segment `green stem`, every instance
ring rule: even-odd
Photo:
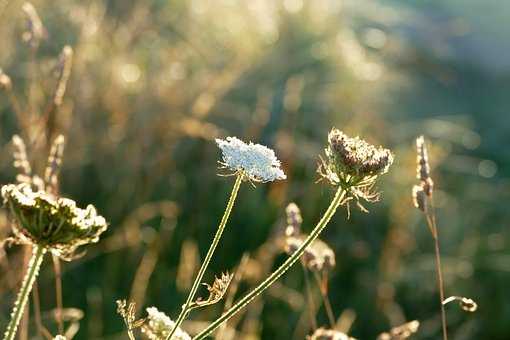
[[[43,260],[44,255],[46,252],[45,248],[37,245],[33,245],[33,254],[28,265],[28,269],[23,281],[11,314],[11,319],[8,325],[3,340],[14,340],[17,330],[19,324],[25,310],[26,304],[36,278]]]
[[[170,340],[189,312],[191,303],[193,302],[197,291],[207,268],[223,233],[233,207],[241,184],[244,176],[244,173],[239,173],[237,177],[224,213],[213,240],[193,284],[187,299],[176,321],[173,329],[166,338],[166,340]]]
[[[319,222],[297,250],[292,255],[288,257],[286,261],[259,285],[235,304],[220,317],[213,322],[204,330],[194,337],[193,340],[199,340],[204,339],[209,335],[224,322],[228,320],[236,314],[247,305],[255,298],[274,283],[277,280],[301,257],[305,250],[319,235],[331,219],[339,205],[341,204],[345,196],[346,192],[340,187],[337,191],[335,196],[325,213]]]

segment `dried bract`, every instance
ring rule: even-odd
[[[225,295],[228,288],[233,277],[233,274],[223,273],[220,278],[216,277],[212,285],[205,283],[204,284],[207,288],[209,295],[207,299],[200,298],[196,301],[191,303],[189,308],[192,309],[198,308],[214,304],[220,301]]]
[[[80,246],[97,242],[100,236],[107,228],[107,224],[104,218],[96,213],[96,209],[90,204],[84,209],[78,208],[73,200],[66,198],[58,198],[41,190],[34,191],[28,183],[4,185],[1,189],[1,194],[5,203],[14,217],[13,231],[17,238],[23,242],[36,244],[47,248],[60,257],[69,257]]]
[[[170,319],[167,315],[159,311],[154,307],[150,307],[146,309],[148,314],[147,318],[147,322],[142,326],[142,332],[147,335],[150,340],[164,340],[168,336],[175,326],[175,322]],[[184,331],[179,327],[175,332],[170,340],[191,340],[191,337]]]
[[[355,340],[355,339],[342,332],[335,330],[331,329],[319,328],[310,336],[307,336],[307,340]]]
[[[417,332],[420,324],[418,320],[415,320],[393,328],[388,332],[382,333],[377,337],[377,340],[401,340],[410,338],[413,334]]]
[[[286,179],[286,176],[281,168],[281,162],[277,159],[273,150],[259,144],[251,143],[247,144],[235,137],[228,137],[224,140],[219,138],[215,140],[222,152],[222,165],[235,173],[242,173],[248,179],[257,182],[268,182]]]

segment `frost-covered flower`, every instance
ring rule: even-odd
[[[155,307],[150,307],[145,310],[148,312],[147,321],[142,327],[142,332],[147,335],[150,340],[164,340],[168,336],[175,326],[175,322],[170,319],[167,315],[160,311]],[[178,328],[170,340],[191,340],[191,337],[184,331],[180,328]]]
[[[107,228],[107,224],[104,218],[96,213],[96,209],[90,204],[84,209],[78,208],[73,200],[66,198],[58,198],[41,190],[34,191],[28,183],[4,185],[1,189],[1,194],[6,205],[14,217],[13,231],[20,241],[28,243],[33,243],[47,248],[57,255],[62,256],[71,255],[77,247],[90,243],[98,242],[100,236]]]
[[[222,163],[225,167],[235,172],[242,172],[248,179],[259,182],[268,182],[286,179],[286,175],[281,168],[281,163],[277,158],[273,150],[259,144],[255,144],[251,142],[248,144],[235,137],[228,137],[225,139],[216,139],[216,142],[222,151],[223,160]]]

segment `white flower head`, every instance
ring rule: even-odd
[[[155,307],[150,307],[146,309],[148,314],[147,321],[142,327],[142,332],[146,334],[149,339],[154,340],[164,340],[168,336],[175,326],[175,322],[170,319],[167,315],[160,311]],[[184,331],[179,327],[175,332],[170,340],[191,340],[191,337]]]
[[[248,179],[258,182],[268,182],[286,179],[286,175],[281,168],[281,163],[277,158],[273,150],[265,146],[259,144],[255,144],[251,142],[248,144],[235,137],[228,137],[225,139],[216,139],[216,142],[221,150],[223,159],[222,164],[227,168],[236,172],[243,172]]]

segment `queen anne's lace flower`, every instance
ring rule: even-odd
[[[259,182],[270,182],[276,180],[281,180],[286,179],[286,176],[281,168],[281,162],[277,159],[273,150],[259,144],[255,144],[251,142],[247,144],[235,137],[227,137],[225,140],[221,139],[216,139],[217,144],[222,151],[223,157],[222,164],[227,168],[236,172],[243,172],[248,179]]]
[[[154,340],[164,340],[170,333],[175,326],[175,322],[170,319],[167,315],[160,311],[155,307],[150,307],[146,309],[148,314],[147,321],[142,327],[142,332],[146,334],[149,339]],[[191,340],[191,337],[184,331],[179,327],[175,332],[170,340]]]
[[[57,255],[70,255],[78,246],[97,242],[101,233],[107,229],[107,224],[104,218],[96,213],[96,209],[90,204],[84,209],[78,208],[73,200],[66,198],[58,198],[40,190],[34,192],[29,184],[23,183],[21,184],[9,184],[1,187],[1,194],[5,203],[15,218],[13,229],[15,236],[22,242],[33,243],[47,248]]]

